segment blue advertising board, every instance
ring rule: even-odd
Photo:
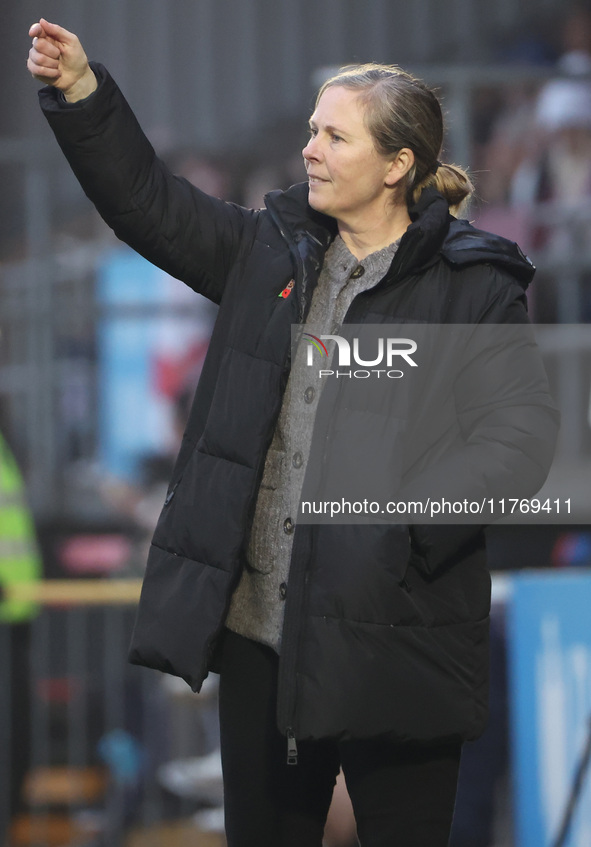
[[[100,460],[105,471],[118,477],[134,479],[140,457],[158,449],[163,439],[162,409],[154,400],[151,375],[150,352],[153,345],[157,321],[156,317],[135,316],[123,310],[117,315],[116,308],[160,303],[159,279],[160,272],[143,258],[124,248],[118,248],[106,255],[97,283],[97,300],[100,305],[110,307],[113,311],[101,319],[98,326],[98,357]]]
[[[166,274],[126,247],[118,247],[108,252],[102,261],[97,280],[96,299],[101,311],[97,332],[99,443],[98,456],[102,470],[115,477],[136,482],[142,460],[153,455],[175,454],[180,436],[175,430],[174,401],[180,390],[194,385],[207,347],[213,318],[210,304],[189,288]]]
[[[525,572],[514,576],[508,609],[510,676],[515,789],[516,844],[520,847],[551,847],[557,836],[578,765],[584,750],[590,725],[591,701],[591,573],[579,570],[546,573]],[[591,775],[588,774],[582,788],[565,845],[569,847],[591,847]]]

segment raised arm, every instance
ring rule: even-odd
[[[77,36],[43,18],[29,29],[34,39],[27,66],[34,77],[48,84],[39,93],[42,108],[59,144],[84,191],[116,235],[151,262],[216,302],[220,302],[229,275],[242,250],[247,248],[254,237],[257,213],[207,195],[183,178],[173,175],[158,158],[120,90],[102,65],[89,62]]]

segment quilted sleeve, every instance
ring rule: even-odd
[[[60,146],[86,194],[118,237],[151,262],[216,302],[220,301],[229,270],[254,231],[256,213],[207,195],[182,178],[173,175],[156,155],[119,88],[102,64],[90,63],[99,83],[97,90],[84,100],[69,104],[59,91],[49,86],[39,91],[41,107]]]

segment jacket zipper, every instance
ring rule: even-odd
[[[297,658],[299,634],[298,620],[301,620],[301,611],[303,607],[305,574],[299,574],[302,565],[305,570],[305,558],[298,567],[298,542],[303,540],[302,535],[296,529],[290,567],[290,589],[288,593],[285,620],[288,628],[284,630],[284,637],[280,661],[277,696],[277,723],[281,732],[287,736],[287,765],[298,765],[298,752],[294,726],[296,693],[295,670]],[[306,308],[306,300],[304,290],[304,278],[305,272],[304,263],[296,244],[286,231],[280,215],[271,202],[267,202],[267,207],[281,235],[288,246],[295,266],[296,291],[298,295],[298,323],[303,324]]]
[[[288,727],[286,731],[287,739],[287,765],[297,765],[298,761],[298,755],[297,744],[293,730],[291,727]]]
[[[169,492],[168,493],[164,501],[164,506],[168,506],[169,504],[173,498],[176,492],[176,490],[181,480],[179,479],[173,486]]]
[[[302,621],[304,616],[308,576],[306,570],[312,539],[311,533],[312,527],[301,528],[296,526],[290,567],[289,590],[287,595],[281,651],[279,665],[277,700],[277,723],[280,731],[286,735],[288,748],[288,764],[297,764],[297,747],[295,738],[297,730],[296,712],[297,708],[297,676],[296,672]]]

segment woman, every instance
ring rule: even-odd
[[[131,652],[130,660],[182,676],[197,691],[209,670],[218,669],[228,845],[319,845],[336,774],[342,764],[363,846],[437,847],[448,842],[462,741],[482,732],[486,716],[487,628],[490,594],[482,530],[479,526],[307,525],[294,519],[292,493],[302,487],[320,395],[331,391],[300,367],[291,372],[291,327],[300,323],[311,336],[338,334],[348,325],[526,323],[524,291],[534,270],[514,244],[475,229],[449,215],[472,191],[464,171],[438,162],[443,130],[440,106],[433,93],[396,67],[364,66],[345,70],[322,86],[310,123],[310,140],[303,152],[309,183],[268,194],[265,210],[251,211],[212,198],[167,171],[155,155],[116,85],[101,65],[89,64],[76,36],[42,19],[31,28],[30,73],[49,85],[39,93],[44,112],[86,193],[117,235],[157,265],[220,304],[220,312],[165,505],[154,536]],[[420,463],[428,476],[431,467],[458,469],[463,493],[491,493],[507,482],[515,496],[530,496],[547,474],[557,421],[536,357],[526,377],[482,386],[469,362],[437,412],[437,458],[430,446]],[[506,354],[497,348],[487,356],[494,364]]]

